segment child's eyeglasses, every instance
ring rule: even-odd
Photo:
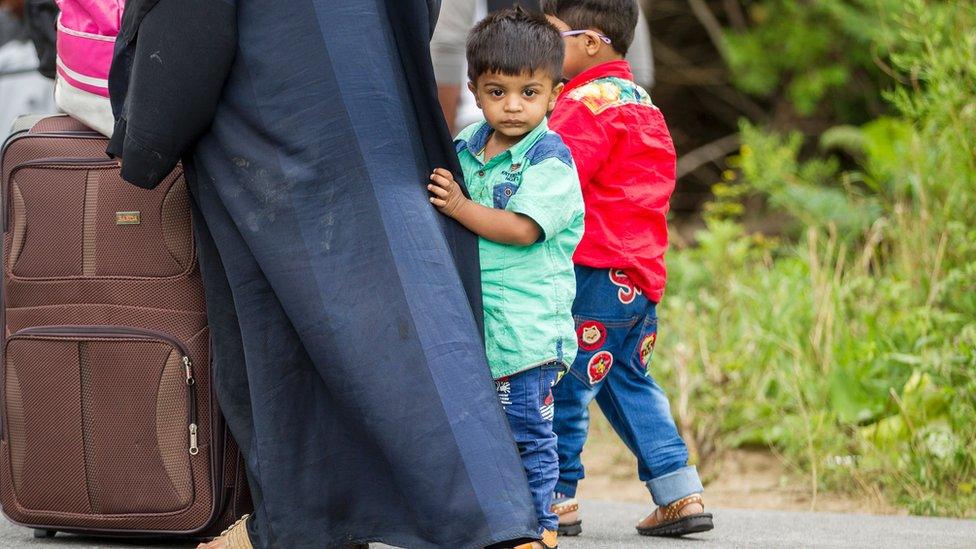
[[[604,35],[591,30],[568,30],[566,31],[561,31],[560,34],[563,38],[564,37],[574,36],[587,33],[592,33],[594,34],[607,44],[611,44],[612,42],[610,38]]]

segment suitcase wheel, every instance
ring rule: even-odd
[[[33,529],[33,538],[52,538],[56,536],[57,532],[56,530],[40,529]]]

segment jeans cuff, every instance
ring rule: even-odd
[[[561,494],[570,498],[574,498],[576,495],[577,487],[577,483],[574,481],[567,481],[559,480],[555,487],[554,492]]]
[[[646,484],[656,505],[665,506],[690,495],[703,492],[703,487],[695,466],[686,466],[671,473],[649,480]]]

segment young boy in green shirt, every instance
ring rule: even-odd
[[[487,120],[464,129],[454,141],[470,198],[466,198],[448,170],[435,169],[428,186],[433,206],[479,235],[487,355],[500,401],[506,413],[523,462],[538,517],[540,541],[524,547],[555,548],[558,518],[550,508],[559,469],[553,425],[552,386],[573,361],[578,348],[571,308],[576,291],[572,255],[583,233],[583,201],[577,174],[570,152],[558,135],[548,130],[546,119],[562,86],[563,39],[544,17],[516,8],[493,13],[473,29],[467,43],[469,87]]]

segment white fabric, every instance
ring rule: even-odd
[[[114,129],[114,119],[109,99],[86,91],[74,88],[58,74],[54,93],[58,107],[64,112],[106,136],[111,137]]]
[[[57,67],[63,71],[71,78],[83,84],[96,87],[104,88],[108,88],[108,80],[84,75],[73,70],[66,65],[59,56],[56,60]]]

